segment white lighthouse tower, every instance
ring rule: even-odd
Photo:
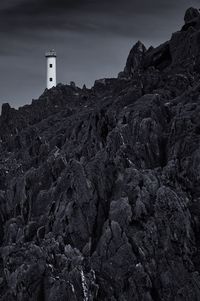
[[[47,89],[51,89],[52,87],[56,86],[56,58],[57,56],[55,51],[53,50],[51,50],[45,54],[47,61]]]

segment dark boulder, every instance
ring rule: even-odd
[[[198,9],[191,7],[189,8],[188,8],[185,14],[184,19],[185,23],[188,23],[193,21],[197,18],[200,17],[200,11]]]

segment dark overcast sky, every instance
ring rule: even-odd
[[[132,46],[137,40],[141,40],[146,46],[157,45],[169,39],[172,33],[181,27],[185,10],[191,6],[199,8],[199,0],[71,0],[1,0],[0,5],[0,103],[7,102],[16,107],[31,102],[32,98],[36,98],[44,91],[46,82],[45,75],[46,68],[44,54],[47,49],[55,48],[58,54],[58,63],[57,72],[58,82],[68,83],[72,80],[81,86],[85,83],[89,88],[93,83],[95,79],[114,76],[123,69],[129,52]]]

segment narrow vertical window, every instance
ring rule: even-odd
[[[53,78],[48,79],[50,80],[51,83],[53,80]]]
[[[53,64],[50,64],[49,67],[52,68],[53,66]]]

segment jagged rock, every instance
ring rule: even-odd
[[[186,11],[184,18],[185,23],[188,23],[199,17],[200,17],[200,13],[198,9],[191,7]]]
[[[160,70],[164,69],[170,65],[172,61],[172,58],[170,50],[170,46],[169,42],[167,42],[155,48],[152,48],[148,49],[144,58],[144,65],[146,68],[152,66]]]
[[[126,65],[123,73],[124,75],[121,74],[120,77],[127,76],[134,76],[135,73],[140,71],[140,70],[142,67],[142,65],[144,57],[146,50],[146,48],[139,40],[133,47],[130,52],[128,57]]]
[[[10,110],[11,110],[11,108],[9,104],[10,103],[4,103],[2,106],[2,108],[1,117],[5,119],[8,119]]]
[[[76,85],[74,81],[71,81],[70,84],[71,87],[76,88]]]

